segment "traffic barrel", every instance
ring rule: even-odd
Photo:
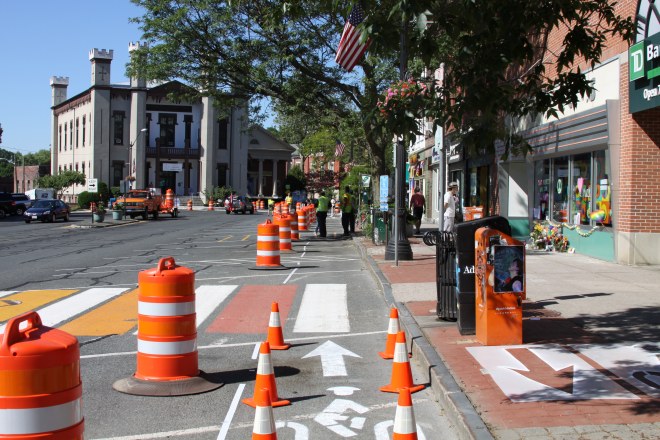
[[[75,337],[63,331],[44,326],[39,315],[34,310],[13,318],[7,323],[0,347],[0,430],[0,439],[65,439],[82,440],[84,432],[84,420],[82,412],[82,385],[80,375],[80,355],[78,342]],[[23,323],[28,324],[20,329]]]
[[[291,234],[291,239],[293,243],[293,241],[297,241],[300,239],[297,220],[297,216],[293,214],[289,215]]]
[[[208,203],[208,211],[214,211],[214,200],[211,198]]]
[[[282,215],[275,218],[275,223],[279,228],[279,250],[282,251],[288,252],[292,251],[291,236],[291,224],[290,217]]]
[[[165,199],[163,205],[163,206],[166,210],[170,210],[174,208],[174,193],[172,189],[168,189],[166,190]]]
[[[194,281],[194,272],[190,269],[176,265],[173,257],[161,258],[156,268],[142,271],[138,275],[138,305],[137,368],[133,377],[115,382],[113,386],[116,390],[130,394],[145,395],[183,395],[199,393],[218,388],[221,384],[213,383],[206,380],[198,368],[198,361]]]
[[[265,202],[262,198],[260,201],[259,199],[259,204],[258,209],[263,210],[265,209]]]
[[[192,211],[193,209],[193,203],[192,199],[189,199],[187,202],[187,209],[188,211]]]
[[[409,388],[411,393],[413,393],[424,389],[425,385],[417,385],[413,383],[412,373],[408,359],[408,355],[406,347],[406,340],[404,331],[400,331],[397,335],[396,343],[392,367],[391,383],[380,388],[380,391],[397,393],[403,388]]]
[[[288,268],[280,264],[280,247],[279,226],[271,222],[268,218],[264,223],[257,226],[257,246],[256,266],[247,268],[250,270],[283,270]]]
[[[282,215],[288,215],[290,211],[289,206],[288,204],[283,202],[281,205],[281,211]]]
[[[308,229],[306,217],[306,214],[304,210],[300,209],[301,210],[297,210],[297,217],[298,229],[300,232],[309,230]]]
[[[415,417],[414,414],[410,389],[404,388],[399,391],[399,395],[395,415],[392,440],[418,440]]]

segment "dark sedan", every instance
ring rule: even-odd
[[[33,220],[37,220],[53,222],[58,219],[62,219],[65,221],[69,221],[70,211],[70,207],[65,203],[59,200],[38,200],[33,203],[31,207],[26,210],[23,215],[25,222],[29,223]]]

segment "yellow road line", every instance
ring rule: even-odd
[[[245,236],[241,241],[246,241],[250,236],[250,234],[249,234]]]
[[[227,240],[233,237],[234,236],[230,235],[226,237],[221,240],[217,240],[218,242],[222,242]]]
[[[44,305],[79,292],[79,290],[71,289],[62,289],[60,290],[33,290],[21,292],[11,295],[2,298],[0,302],[0,321],[6,321],[16,316],[28,311],[34,310]]]
[[[84,314],[63,326],[58,328],[76,336],[104,336],[114,334],[123,334],[132,330],[137,324],[137,304],[138,290],[137,288],[119,296],[111,301],[100,306]]]

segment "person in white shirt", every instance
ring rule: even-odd
[[[444,195],[444,216],[443,231],[454,232],[455,225],[456,199],[456,195],[458,191],[458,186],[457,182],[450,182],[448,186],[448,191]]]

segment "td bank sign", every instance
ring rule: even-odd
[[[630,113],[634,113],[656,107],[660,105],[660,33],[659,33],[637,43],[630,47],[628,51],[629,77],[630,82],[629,91],[629,109]]]

